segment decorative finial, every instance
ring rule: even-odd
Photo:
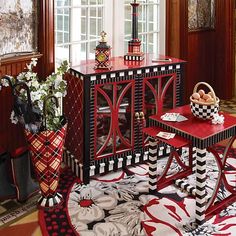
[[[101,41],[99,42],[107,42],[106,37],[107,33],[104,31],[103,31],[100,33],[101,37]]]

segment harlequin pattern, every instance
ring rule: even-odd
[[[77,159],[82,161],[83,157],[83,143],[84,145],[83,133],[84,129],[83,128],[83,98],[84,94],[83,85],[83,78],[77,73],[73,73],[75,72],[71,71],[71,74],[66,74],[65,78],[67,82],[68,86],[68,90],[67,95],[63,100],[63,105],[64,111],[69,121],[68,123],[67,138],[65,144],[66,148],[76,156],[76,160]]]
[[[38,180],[42,196],[39,200],[39,206],[44,207],[51,207],[56,205],[60,203],[63,197],[57,192],[58,182],[59,184],[60,165],[62,160],[62,156],[65,137],[67,127],[66,123],[60,130],[54,131],[47,130],[39,133],[32,133],[25,129],[26,138],[28,143],[32,161]]]

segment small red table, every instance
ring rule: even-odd
[[[156,126],[164,129],[170,132],[173,132],[191,141],[193,147],[196,147],[196,218],[196,223],[199,225],[204,223],[206,219],[211,217],[214,212],[223,208],[227,204],[236,200],[236,187],[229,184],[227,181],[225,174],[226,163],[229,151],[236,137],[236,118],[226,113],[222,113],[225,119],[223,124],[212,124],[210,120],[202,120],[194,117],[190,110],[190,105],[186,105],[167,111],[170,112],[179,113],[187,118],[188,120],[180,122],[163,121],[161,118],[162,114],[153,115],[149,118],[150,126]],[[217,152],[211,150],[217,163],[219,169],[219,173],[213,194],[208,202],[206,202],[206,154],[208,148],[217,143],[228,138],[231,138],[226,147],[223,157],[222,159]],[[218,191],[222,183],[229,192],[231,194],[226,198],[219,202],[215,202]]]

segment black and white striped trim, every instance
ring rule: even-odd
[[[142,61],[144,59],[144,55],[125,55],[124,58],[124,60],[129,61]]]
[[[41,196],[38,201],[39,208],[40,207],[45,208],[49,208],[54,207],[61,203],[63,200],[63,198],[61,194],[60,193],[56,193],[53,197],[48,197],[48,198]]]
[[[196,188],[185,181],[186,180],[181,179],[177,179],[176,181],[175,179],[175,185],[180,188],[180,189],[185,191],[189,194],[193,196],[197,195],[196,194]]]
[[[179,87],[180,83],[181,83],[180,79],[181,75],[181,65],[179,64],[173,64],[171,65],[162,65],[150,67],[135,69],[128,69],[123,71],[109,72],[98,74],[92,74],[87,76],[86,79],[88,79],[93,83],[95,82],[104,83],[117,81],[118,78],[122,78],[126,79],[133,75],[145,75],[145,77],[150,77],[164,75],[168,75],[172,74],[177,73],[177,86]],[[71,69],[70,68],[69,73],[72,75],[82,80],[86,78],[80,73]]]
[[[235,127],[233,127],[211,136],[209,138],[205,139],[204,140],[199,138],[199,139],[196,138],[187,133],[183,133],[172,127],[168,125],[163,124],[156,120],[153,120],[151,117],[149,121],[150,126],[157,126],[168,131],[169,132],[173,132],[190,141],[191,141],[193,147],[195,147],[203,149],[214,145],[214,144],[231,137],[234,136],[235,132]]]
[[[119,169],[123,167],[149,160],[148,159],[148,151],[143,152],[145,153],[137,153],[133,155],[122,156],[108,160],[109,159],[103,160],[97,161],[95,165],[95,163],[90,165],[89,168],[89,177],[93,176],[97,174],[101,174]],[[83,164],[79,163],[79,162],[68,150],[64,150],[63,157],[63,161],[67,166],[71,168],[72,172],[83,181],[83,174],[84,168]],[[162,155],[163,154],[163,150],[161,150]]]
[[[75,157],[75,156],[70,153],[71,152],[65,149],[64,153],[63,154],[63,163],[67,165],[67,166],[71,168],[72,172],[78,177],[79,177],[82,182],[83,180],[83,165],[80,163],[79,162]]]
[[[192,170],[194,174],[196,171],[196,149],[194,146],[192,149]]]
[[[199,225],[203,224],[205,221],[206,200],[206,155],[206,149],[197,149],[196,152],[196,197],[196,223]]]
[[[157,151],[157,142],[155,138],[151,137],[149,137],[149,173],[148,171],[149,177],[149,192],[153,192],[156,191],[157,185]]]
[[[196,196],[196,188],[188,183],[186,179],[178,179],[176,180],[175,181],[175,185],[182,190],[186,191],[189,194],[193,196]],[[206,202],[211,199],[211,197],[208,193],[206,196]]]

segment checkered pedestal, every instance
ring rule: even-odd
[[[54,131],[47,130],[39,133],[32,133],[25,129],[25,133],[29,148],[33,165],[36,173],[40,188],[41,192],[41,197],[38,202],[38,206],[44,208],[48,208],[55,207],[62,203],[62,195],[56,191],[59,183],[60,169],[62,158],[65,136],[67,128],[67,123],[60,130]]]

